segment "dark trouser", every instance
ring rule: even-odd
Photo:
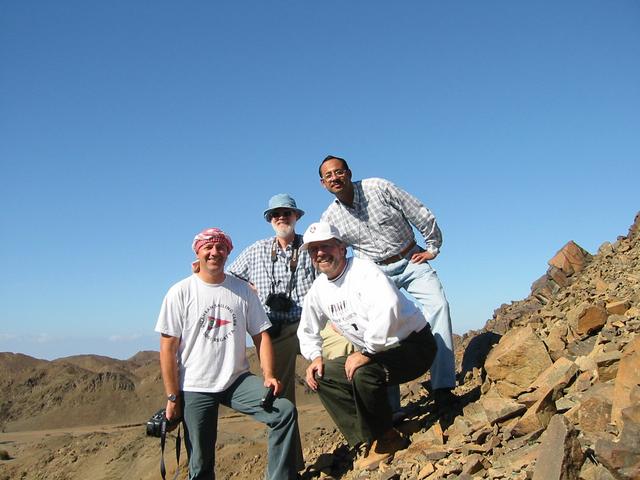
[[[324,362],[324,376],[317,379],[319,384],[318,393],[324,406],[350,445],[354,446],[360,443],[373,441],[392,428],[392,413],[387,396],[387,386],[398,385],[415,379],[424,374],[432,364],[437,348],[429,326],[418,332],[414,332],[395,347],[376,354],[372,362],[357,369],[351,382],[346,378],[345,369],[346,356],[340,357]]]

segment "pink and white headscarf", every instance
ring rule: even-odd
[[[221,243],[225,245],[230,253],[233,248],[233,245],[230,237],[221,230],[217,228],[207,228],[195,236],[192,244],[192,248],[196,255],[201,247],[209,243]]]

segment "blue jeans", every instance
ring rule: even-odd
[[[403,288],[412,296],[422,304],[425,317],[430,325],[438,348],[436,356],[430,370],[433,389],[456,387],[452,331],[449,307],[443,288],[434,269],[426,262],[420,264],[412,263],[406,258],[388,265],[379,265],[380,269],[391,279],[399,289]],[[422,250],[417,245],[407,257]]]
[[[203,392],[183,392],[185,441],[189,462],[189,480],[215,480],[215,447],[217,436],[218,405],[222,404],[239,412],[249,415],[268,426],[268,457],[267,480],[288,480],[296,477],[295,437],[298,433],[296,409],[290,401],[284,398],[277,397],[270,412],[265,411],[260,405],[265,388],[261,379],[248,373],[243,375],[225,391],[213,393]]]

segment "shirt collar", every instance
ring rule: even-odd
[[[342,205],[347,208],[351,208],[352,209],[357,210],[360,205],[364,195],[361,183],[361,181],[355,181],[357,182],[352,182],[354,195],[353,200],[353,206],[350,206],[342,202],[337,198],[333,201],[338,205]]]

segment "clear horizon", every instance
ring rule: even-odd
[[[230,261],[246,246],[273,233],[261,214],[272,194],[290,192],[306,213],[297,226],[301,233],[333,199],[320,185],[316,168],[327,153],[347,158],[355,178],[386,177],[424,202],[435,214],[444,236],[442,251],[434,263],[451,304],[454,332],[480,329],[501,304],[525,298],[553,255],[571,239],[590,252],[626,233],[640,207],[640,3],[630,0],[517,3],[502,1],[445,3],[413,0],[396,4],[384,2],[199,2],[179,6],[165,0],[130,3],[38,2],[4,2],[0,19],[0,165],[2,177],[0,227],[0,350],[49,359],[90,353],[125,359],[142,350],[158,350],[158,337],[153,330],[162,298],[170,286],[190,274],[191,240],[200,229],[216,225],[230,234],[235,245]]]

